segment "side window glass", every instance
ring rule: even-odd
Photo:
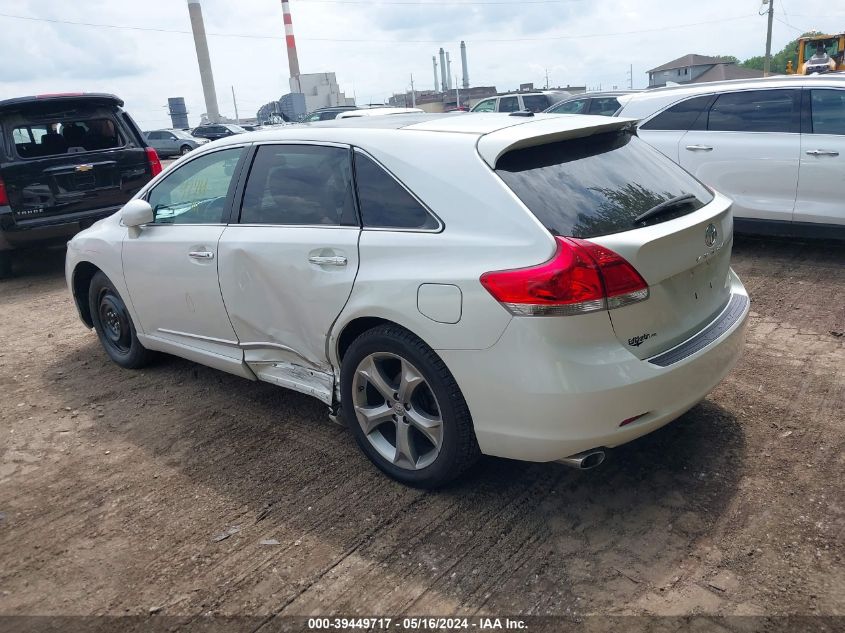
[[[148,200],[154,211],[155,224],[223,224],[227,197],[243,148],[233,148],[208,154],[189,162],[171,174],[155,187],[148,196]]]
[[[577,114],[584,113],[587,103],[587,99],[580,99],[578,100],[568,101],[558,105],[550,112],[556,113]]]
[[[707,129],[713,131],[763,132],[796,132],[799,106],[797,97],[801,91],[793,90],[754,90],[742,92],[721,94],[716,100],[710,111]]]
[[[147,134],[147,138],[150,140],[158,140],[162,137],[160,132],[151,132]]]
[[[519,104],[518,97],[514,96],[508,97],[501,97],[499,101],[499,112],[514,112],[519,110]]]
[[[246,185],[240,219],[241,224],[357,226],[349,150],[343,148],[312,145],[266,145],[259,147]]]
[[[366,155],[356,151],[355,156],[355,173],[358,197],[364,227],[430,230],[438,229],[439,223],[396,179]]]
[[[620,105],[616,98],[610,97],[606,97],[604,98],[595,98],[591,100],[590,109],[590,114],[605,116],[611,116],[619,109]]]
[[[845,135],[845,90],[811,90],[812,132],[816,134],[826,134]]]
[[[496,99],[488,99],[480,102],[471,110],[474,112],[495,112],[496,108]]]
[[[537,95],[526,95],[522,97],[524,108],[527,110],[536,113],[542,112],[550,106],[549,99],[546,95],[541,94]]]
[[[674,131],[682,131],[702,129],[707,117],[703,115],[712,99],[712,95],[705,95],[683,101],[674,105],[639,127],[643,129]]]

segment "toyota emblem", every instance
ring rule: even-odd
[[[707,227],[705,233],[705,243],[707,247],[712,247],[716,242],[718,235],[718,231],[716,226],[711,222]]]

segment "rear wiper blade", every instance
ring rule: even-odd
[[[634,224],[638,224],[644,221],[666,213],[678,207],[696,200],[698,200],[694,194],[686,194],[674,197],[659,204],[638,216],[634,220]]]

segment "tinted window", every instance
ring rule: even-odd
[[[707,130],[716,131],[763,132],[797,132],[800,90],[760,90],[720,94],[710,110],[708,126]]]
[[[661,222],[694,211],[712,200],[712,196],[703,185],[664,156],[628,132],[611,132],[578,139],[512,151],[504,155],[497,164],[496,171],[504,181],[553,234],[586,238],[629,230],[643,225],[634,223],[635,218],[665,201],[687,194],[696,196],[691,202],[680,206],[672,213],[661,215],[648,223]]]
[[[579,100],[567,101],[559,104],[553,108],[550,112],[557,113],[580,114],[585,112],[588,101],[587,99],[577,99]]]
[[[487,99],[478,103],[472,110],[474,112],[496,112],[496,99]]]
[[[158,140],[163,138],[163,133],[159,132],[151,132],[147,134],[147,138],[151,140]]]
[[[711,94],[686,100],[674,105],[641,126],[644,129],[680,131],[703,129],[706,116],[701,116],[707,109],[713,98]]]
[[[319,116],[319,120],[332,120],[337,118],[340,113],[339,111],[330,111],[326,112],[321,112]]]
[[[16,127],[11,131],[18,155],[24,158],[42,157],[61,154],[101,150],[120,147],[124,144],[115,121],[110,118],[95,118],[86,120],[60,119],[34,124],[25,124]]]
[[[518,96],[513,96],[511,97],[501,97],[499,101],[499,112],[514,112],[519,110]]]
[[[265,145],[258,149],[245,190],[241,213],[240,222],[250,224],[296,225],[357,225],[355,212],[349,150],[342,148],[311,145]]]
[[[611,116],[619,109],[620,105],[617,99],[613,97],[598,97],[591,100],[589,112],[590,114],[604,116]]]
[[[835,90],[811,90],[812,132],[818,134],[830,134],[845,135],[845,91]]]
[[[189,162],[168,176],[152,190],[148,197],[148,201],[153,208],[156,224],[216,224],[224,222],[224,216],[226,212],[226,201],[236,168],[242,152],[242,148],[233,148],[205,155]]]
[[[363,225],[369,227],[432,230],[438,228],[437,220],[399,183],[379,165],[360,152],[355,152],[355,166],[357,190]]]
[[[549,99],[544,95],[524,95],[523,100],[524,108],[532,112],[538,113],[543,111],[550,106]]]

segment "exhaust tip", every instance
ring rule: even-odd
[[[580,470],[586,470],[594,468],[602,464],[606,458],[606,454],[604,450],[591,450],[573,455],[569,457],[558,460],[558,463]]]

